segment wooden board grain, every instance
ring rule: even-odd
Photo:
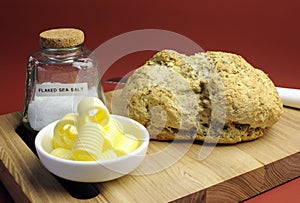
[[[210,155],[204,160],[198,159],[202,144],[192,144],[185,154],[168,167],[164,166],[155,173],[148,173],[141,175],[135,171],[131,175],[127,175],[119,179],[97,184],[101,194],[91,199],[83,201],[88,202],[187,202],[236,202],[244,200],[261,193],[278,185],[300,176],[300,111],[284,107],[284,113],[280,121],[267,131],[264,137],[254,141],[232,145],[222,145],[215,147]],[[45,201],[49,202],[82,201],[71,196],[59,183],[41,164],[37,158],[15,132],[15,128],[21,123],[21,113],[12,113],[0,116],[0,179],[17,202],[38,202]],[[147,167],[154,167],[164,163],[176,156],[175,152],[169,151],[158,159],[144,162],[141,164],[148,164]],[[148,155],[163,151],[171,144],[167,142],[151,141],[148,151]],[[172,143],[175,147],[180,148],[182,143]],[[109,100],[111,94],[107,94]]]

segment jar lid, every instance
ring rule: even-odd
[[[53,29],[45,31],[41,33],[40,34],[40,43],[42,48],[67,48],[77,46],[83,43],[84,41],[84,34],[81,30],[73,28],[60,28],[56,29]]]

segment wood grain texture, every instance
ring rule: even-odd
[[[287,181],[300,176],[300,110],[285,108],[284,113],[280,121],[267,131],[264,137],[254,141],[232,145],[220,145],[214,148],[210,155],[205,160],[198,160],[202,144],[191,144],[183,157],[177,157],[176,151],[167,151],[168,147],[172,144],[176,149],[180,150],[184,144],[178,143],[151,141],[148,151],[148,155],[165,151],[164,156],[151,160],[146,159],[143,163],[145,169],[157,170],[161,166],[161,170],[154,173],[147,173],[143,175],[137,175],[137,172],[144,172],[138,169],[131,174],[118,179],[98,184],[100,193],[97,197],[83,201],[90,202],[96,201],[105,202],[224,202],[236,202],[244,200],[261,193]],[[15,132],[15,128],[21,123],[21,116],[18,112],[0,116],[0,179],[16,201],[21,202],[45,202],[82,201],[74,198],[68,194],[50,173],[44,168],[36,157]],[[163,164],[174,158],[177,159],[167,167]],[[109,101],[111,94],[107,94]]]

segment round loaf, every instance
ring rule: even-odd
[[[282,103],[272,81],[264,72],[251,66],[247,61],[240,56],[235,54],[222,52],[203,52],[190,56],[184,55],[171,50],[164,50],[157,53],[142,66],[135,71],[128,80],[114,109],[114,113],[131,117],[147,127],[153,140],[198,140],[209,142],[225,143],[229,144],[256,139],[263,136],[264,130],[278,121],[283,111]]]
[[[244,59],[240,56],[235,54],[222,52],[206,52],[214,60],[214,64],[221,78],[223,83],[227,101],[227,119],[233,122],[244,124],[248,124],[252,127],[266,128],[271,126],[278,121],[282,113],[283,107],[277,91],[273,83],[267,75],[262,70],[254,68]]]

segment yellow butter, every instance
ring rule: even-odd
[[[56,148],[52,150],[50,154],[57,157],[64,159],[71,159],[72,155],[72,151],[64,148]]]
[[[138,148],[139,144],[139,143],[138,139],[134,136],[129,134],[125,134],[122,138],[123,139],[119,141],[114,148],[115,152],[116,152],[117,156],[122,156],[128,154]]]
[[[83,124],[87,122],[94,122],[99,124],[103,126],[105,126],[109,123],[110,115],[109,111],[102,101],[99,99],[95,97],[87,97],[85,98],[79,102],[77,109],[78,113],[80,117],[80,122]]]
[[[53,143],[54,149],[51,153],[52,155],[66,159],[70,159],[82,161],[86,161],[107,160],[116,158],[130,153],[138,148],[140,144],[138,140],[135,136],[125,133],[122,125],[115,119],[111,118],[108,110],[101,100],[95,97],[87,97],[80,101],[77,108],[78,114],[74,113],[66,114],[62,119],[58,121],[54,129]]]
[[[76,126],[77,126],[78,120],[78,115],[74,113],[70,113],[68,114],[67,114],[61,119],[57,122],[54,128],[54,130],[53,143],[54,147],[60,147],[68,149],[72,149],[72,147],[76,138],[78,134]]]
[[[114,159],[118,157],[114,151],[115,150],[108,150],[102,153],[101,154],[99,160],[109,160]]]
[[[100,125],[96,123],[86,123],[80,127],[78,131],[78,137],[75,142],[73,148],[73,159],[78,160],[98,160],[103,147],[104,140],[104,136],[105,132],[103,127]]]
[[[124,132],[123,128],[119,123],[118,121],[114,119],[110,119],[110,120],[107,126],[105,126],[105,148],[103,149],[104,151],[109,149],[113,149],[120,140],[122,140],[123,135],[124,137]]]

